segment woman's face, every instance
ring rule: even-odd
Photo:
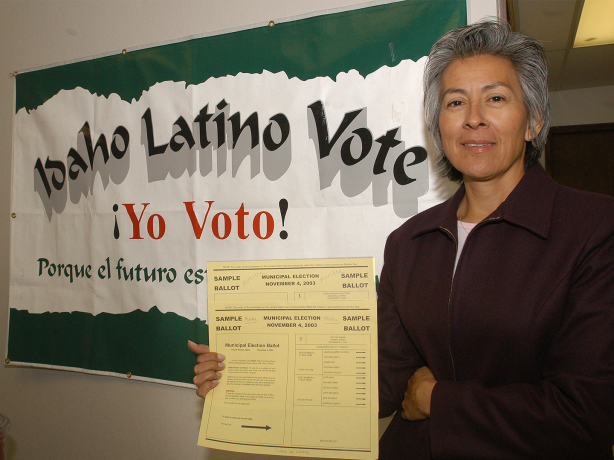
[[[489,55],[480,55],[464,59],[457,59],[450,64],[443,73],[441,83],[441,106],[439,125],[444,152],[454,167],[462,173],[465,182],[500,180],[518,182],[524,173],[525,141],[530,140],[530,130],[527,112],[524,105],[522,91],[517,74],[510,61],[501,57]]]

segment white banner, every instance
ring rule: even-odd
[[[244,74],[210,79],[196,86],[171,81],[158,83],[129,103],[112,94],[107,99],[80,88],[62,91],[34,110],[21,109],[15,116],[13,192],[13,248],[10,307],[35,313],[52,312],[124,313],[156,306],[162,313],[172,312],[189,319],[206,319],[205,263],[214,260],[298,259],[328,257],[375,257],[379,274],[386,235],[408,217],[439,199],[434,193],[428,194],[429,176],[422,105],[423,58],[416,62],[406,60],[392,68],[384,66],[364,78],[356,71],[302,81],[281,73]]]

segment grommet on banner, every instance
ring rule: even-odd
[[[272,20],[271,20],[268,25],[269,27],[273,27],[275,24],[276,23]]]
[[[10,364],[10,359],[8,358],[5,359],[5,364],[8,364],[6,365]]]
[[[127,50],[125,49],[123,49],[122,52],[123,55],[127,54]]]
[[[131,372],[127,372],[127,378],[131,378],[132,375]]]
[[[16,218],[17,217],[16,213],[12,213],[11,216],[12,218]]]
[[[9,75],[9,78],[13,78],[17,76],[18,74],[18,73],[16,70],[15,72],[11,72]]]

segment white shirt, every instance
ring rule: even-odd
[[[454,272],[455,270],[461,253],[468,235],[478,223],[472,223],[462,222],[458,219],[457,224],[458,244],[458,248],[455,261]]]

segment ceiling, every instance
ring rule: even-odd
[[[509,19],[514,29],[533,37],[541,42],[545,49],[549,72],[549,91],[556,91],[614,85],[614,45],[602,45],[577,48],[572,47],[575,34],[584,2],[589,0],[508,0],[508,11]]]

